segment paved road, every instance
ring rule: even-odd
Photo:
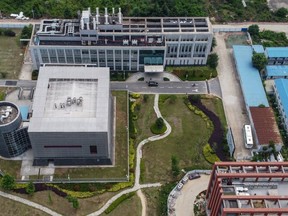
[[[186,94],[184,93],[193,94],[207,94],[207,83],[205,81],[185,82],[166,82],[162,81],[164,82],[159,82],[159,86],[157,87],[149,87],[146,82],[111,82],[111,89],[114,90],[128,90],[134,92],[154,94]],[[32,88],[36,86],[36,81],[24,80],[0,80],[0,87],[17,87]]]
[[[219,75],[218,77],[219,79],[222,91],[224,109],[228,124],[231,128],[233,133],[235,144],[235,150],[234,157],[239,160],[246,157],[252,155],[244,146],[244,141],[243,137],[242,130],[243,125],[249,122],[245,107],[244,100],[239,82],[237,79],[236,73],[234,65],[234,60],[232,56],[232,50],[226,48],[224,39],[225,35],[223,34],[215,34],[217,45],[215,49],[219,56],[219,62],[217,70]]]
[[[172,94],[186,94],[184,93],[193,94],[207,94],[207,85],[205,81],[189,82],[166,82],[162,81],[164,82],[159,82],[159,86],[157,87],[150,87],[144,82],[136,82],[132,83],[122,82],[111,82],[111,89],[114,90],[125,90],[127,89],[133,92],[145,93],[149,93],[154,94],[152,93],[165,94],[165,93]],[[195,84],[195,86],[192,85]]]
[[[248,22],[244,23],[236,23],[220,24],[212,25],[213,28],[233,28],[247,28],[251,25],[253,24],[257,24],[259,26],[260,30],[269,30],[279,32],[284,32],[287,34],[288,34],[288,30],[287,23],[259,23]]]

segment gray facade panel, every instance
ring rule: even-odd
[[[107,132],[96,132],[92,133],[78,132],[71,133],[59,132],[60,133],[54,132],[30,132],[29,134],[31,141],[34,154],[35,158],[63,158],[67,157],[72,158],[79,158],[83,157],[88,158],[90,157],[95,158],[108,158],[108,136]],[[91,153],[90,146],[97,146],[97,153]]]

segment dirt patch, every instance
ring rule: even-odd
[[[228,33],[225,38],[225,44],[227,49],[232,48],[233,45],[246,45],[250,44],[248,42],[248,38],[246,34],[247,33]]]
[[[223,144],[224,131],[222,127],[221,128],[221,123],[219,117],[209,110],[202,104],[200,100],[196,101],[195,102],[191,96],[189,96],[189,100],[191,104],[192,104],[204,112],[210,119],[213,123],[214,127],[214,129],[208,141],[209,144],[211,148],[215,150],[216,155],[218,156],[221,161],[226,161],[227,159],[224,153]],[[214,144],[216,144],[216,149],[214,145]]]

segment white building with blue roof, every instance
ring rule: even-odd
[[[288,131],[288,80],[286,79],[277,79],[274,81],[274,85],[275,97],[278,104],[279,113],[281,114],[281,119],[286,130],[287,133]]]
[[[265,49],[265,53],[268,59],[268,65],[288,65],[288,47],[268,47]]]
[[[265,69],[265,71],[264,78],[267,79],[277,79],[284,78],[284,79],[288,78],[288,65],[267,65]]]
[[[247,107],[257,107],[260,105],[264,105],[265,107],[269,107],[269,105],[264,88],[262,82],[259,72],[252,64],[252,57],[253,51],[260,51],[262,46],[261,47],[257,46],[251,46],[237,45],[233,45],[233,52],[236,66],[244,98]]]

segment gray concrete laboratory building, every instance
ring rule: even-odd
[[[34,156],[34,165],[47,165],[52,161],[56,165],[112,165],[114,156],[114,143],[113,132],[114,112],[113,99],[110,93],[109,68],[100,68],[80,66],[76,67],[68,66],[45,66],[40,68],[39,75],[35,92],[31,118],[28,130]]]
[[[98,67],[109,67],[111,71],[139,71],[152,72],[145,66],[157,66],[162,67],[169,66],[206,65],[208,54],[210,53],[213,36],[212,27],[208,17],[123,17],[120,7],[118,12],[105,8],[105,13],[100,14],[98,7],[95,11],[90,9],[82,11],[78,19],[45,19],[35,26],[30,45],[30,51],[33,62],[33,69],[37,69],[44,64],[52,64],[56,65],[67,64],[92,64]]]

